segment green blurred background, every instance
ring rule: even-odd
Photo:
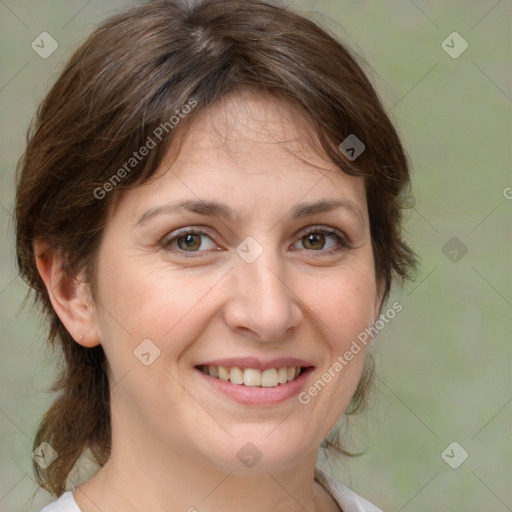
[[[386,511],[501,512],[512,510],[512,380],[511,376],[512,288],[512,198],[512,149],[512,4],[510,0],[474,1],[409,0],[375,1],[295,0],[292,4],[341,38],[369,63],[367,69],[401,135],[412,162],[415,206],[407,212],[405,227],[407,238],[423,260],[416,281],[395,292],[389,304],[398,299],[405,308],[373,341],[378,377],[372,406],[350,430],[354,446],[367,454],[332,468],[321,458],[320,463],[328,471]],[[41,490],[31,499],[35,489],[31,466],[31,442],[37,423],[52,399],[47,391],[55,372],[55,357],[44,350],[44,328],[36,311],[20,308],[27,288],[16,275],[12,216],[15,166],[24,148],[26,130],[40,100],[58,75],[67,56],[103,18],[135,2],[107,0],[0,0],[0,135],[0,223],[2,235],[0,258],[1,383],[0,402],[0,511],[35,511],[52,499]],[[40,33],[47,32],[58,42],[58,49],[44,60],[30,46]],[[452,57],[463,48],[463,41],[452,35],[442,47],[442,42],[455,30],[469,46],[457,59]],[[469,456],[456,470],[449,466],[442,456],[454,466],[462,461],[463,449]]]

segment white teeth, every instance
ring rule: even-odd
[[[281,384],[285,384],[293,380],[299,376],[301,369],[300,367],[284,367],[262,370],[251,368],[242,369],[238,367],[229,368],[222,366],[212,366],[202,365],[202,371],[206,374],[224,381],[229,381],[234,384],[255,387],[275,387]]]
[[[280,367],[278,371],[278,382],[281,384],[288,382],[288,372],[286,367]]]
[[[246,368],[244,371],[244,376],[243,381],[245,386],[259,386],[261,385],[262,377],[262,372],[256,369]]]
[[[261,386],[264,387],[274,387],[278,385],[278,370],[274,369],[268,369],[261,372]]]
[[[228,370],[226,367],[220,366],[218,368],[219,378],[224,381],[228,381],[230,376],[229,368]]]
[[[243,384],[244,382],[244,373],[240,368],[236,367],[230,369],[230,381],[234,384]]]

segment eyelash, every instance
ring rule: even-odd
[[[210,251],[186,251],[179,249],[171,248],[171,244],[183,237],[189,234],[201,235],[205,235],[212,239],[208,232],[197,229],[183,228],[163,238],[160,244],[163,249],[171,253],[182,255],[185,257],[203,257],[205,252],[212,252]],[[347,238],[336,230],[317,226],[311,226],[300,236],[298,240],[310,234],[320,234],[332,236],[336,239],[338,246],[327,250],[320,249],[318,251],[306,249],[305,250],[313,253],[317,252],[321,255],[329,255],[346,249],[350,249],[351,245]]]

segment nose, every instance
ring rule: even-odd
[[[256,260],[250,263],[238,258],[232,271],[230,287],[232,293],[225,307],[225,321],[232,330],[260,341],[272,342],[281,341],[302,321],[302,312],[299,306],[299,299],[293,290],[291,284],[286,282],[286,265],[276,253],[266,248]]]

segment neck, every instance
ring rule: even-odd
[[[127,439],[117,436],[112,437],[118,441],[113,445],[109,461],[96,475],[75,490],[74,497],[82,512],[95,512],[99,510],[111,512],[150,510],[154,512],[211,512],[221,510],[225,512],[239,512],[241,504],[245,512],[292,512],[337,510],[321,486],[313,481],[317,452],[310,452],[294,464],[284,468],[268,468],[255,466],[244,470],[237,469],[231,470],[221,468],[197,454],[187,453],[186,449],[180,452],[163,450],[161,444],[136,436]]]

